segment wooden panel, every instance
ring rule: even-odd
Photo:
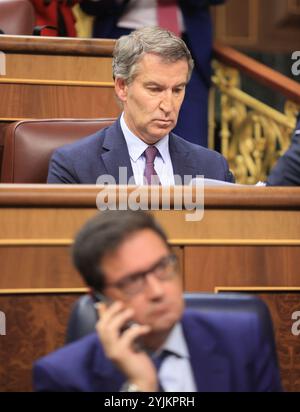
[[[297,24],[298,23],[299,25],[300,9],[300,5],[299,0],[287,0],[285,1],[275,0],[276,7],[274,9],[275,20],[274,21],[276,22],[277,26],[288,26],[289,24],[292,26]]]
[[[64,56],[42,55],[10,54],[6,55],[6,76],[1,78],[35,79],[46,80],[50,79],[55,80],[83,81],[112,82],[112,58],[108,57],[80,56]]]
[[[1,266],[0,289],[15,289],[56,288],[76,288],[87,287],[73,266],[71,259],[69,246],[47,246],[43,245],[37,246],[22,246],[12,245],[10,246],[0,246],[0,258]],[[177,255],[179,262],[180,273],[183,274],[183,248],[173,246],[172,250]],[[182,286],[183,284],[183,275],[182,277]]]
[[[216,38],[225,44],[238,46],[239,45],[247,46],[256,44],[258,37],[258,10],[259,12],[258,0],[245,0],[242,2],[238,0],[231,0],[231,1],[222,6],[214,8],[215,28]]]
[[[54,239],[52,240],[66,239],[71,240],[82,225],[87,219],[95,215],[97,212],[96,206],[94,209],[89,208],[83,209],[74,209],[70,208],[60,209],[39,208],[17,209],[1,209],[0,218],[0,239]]]
[[[0,76],[0,120],[15,120],[31,118],[55,118],[68,117],[81,118],[116,117],[121,112],[116,102],[112,79],[112,52],[115,40],[87,39],[71,39],[24,36],[0,36],[0,50],[6,54],[6,76]],[[74,81],[81,82],[105,82],[105,87],[94,86],[86,87],[69,83]],[[30,80],[40,83],[41,84],[28,84]],[[50,81],[54,84],[44,84]],[[59,81],[65,83],[58,85]]]
[[[0,289],[37,288],[78,288],[85,286],[79,275],[73,267],[70,255],[70,247],[66,246],[12,246],[6,247],[0,246],[1,275],[0,278]]]
[[[50,118],[86,118],[109,117],[117,117],[120,112],[120,109],[114,96],[114,89],[111,87],[89,87],[79,86],[55,85],[6,84],[0,84],[1,88],[0,111],[0,119]]]
[[[6,336],[0,336],[1,345],[0,356],[0,387],[2,392],[29,391],[32,389],[32,365],[35,360],[64,345],[67,321],[72,303],[80,296],[76,294],[67,294],[27,295],[0,295],[0,310],[4,312],[6,316]]]
[[[264,47],[271,49],[273,51],[278,53],[282,51],[291,52],[299,49],[300,29],[300,14],[296,15],[286,2],[282,2],[282,0],[276,0],[276,5],[274,8],[274,2],[271,0],[264,0],[265,4],[261,11],[261,39],[263,42]],[[281,10],[281,14],[280,19],[276,10]]]
[[[287,242],[299,241],[300,228],[299,211],[269,211],[263,210],[259,212],[251,210],[225,210],[221,212],[217,210],[206,210],[202,221],[190,222],[185,221],[187,211],[162,210],[152,212],[162,224],[169,235],[171,241],[180,244],[191,244],[195,243],[202,244],[208,241],[215,244],[225,244],[226,241],[237,244],[243,241],[263,242],[272,241],[277,242],[281,239]],[[52,208],[2,208],[0,216],[0,239],[68,239],[72,238],[76,230],[90,217],[97,213],[96,207],[80,209],[71,207],[58,209]]]
[[[226,2],[223,6],[212,8],[215,31],[215,38],[221,43],[235,47],[264,52],[283,53],[290,53],[299,48],[300,28],[300,21],[299,4],[295,3],[295,0],[246,0],[242,1],[238,0],[231,0]]]
[[[300,266],[300,246],[226,246],[206,246],[198,247],[188,246],[184,248],[184,263],[185,285],[186,290],[191,291],[214,291],[214,287],[224,286],[300,286],[299,268]]]

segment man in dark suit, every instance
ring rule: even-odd
[[[267,182],[267,186],[300,186],[300,117],[298,117],[298,122],[292,138],[291,144],[289,148],[278,161],[268,177]]]
[[[127,178],[123,184],[129,182],[139,184],[144,184],[144,176],[148,176],[152,169],[152,175],[157,175],[162,185],[173,185],[179,181],[173,176],[178,176],[183,184],[184,176],[195,177],[200,174],[207,178],[232,182],[233,177],[223,156],[216,152],[188,142],[171,132],[176,125],[180,108],[184,98],[185,90],[193,69],[193,60],[187,47],[181,39],[166,30],[153,27],[133,31],[130,35],[121,37],[117,42],[114,50],[113,69],[116,95],[123,108],[122,116],[112,126],[73,144],[58,149],[51,159],[48,179],[48,183],[96,183],[99,176],[110,175],[115,179],[115,183],[120,183],[119,173],[120,167],[126,167]]]
[[[170,250],[165,233],[150,214],[140,211],[129,211],[105,211],[88,222],[78,234],[73,247],[74,263],[86,282],[102,299],[99,309],[100,319],[96,326],[96,332],[62,348],[38,361],[34,367],[34,388],[38,391],[155,391],[163,389],[168,392],[215,391],[277,391],[281,389],[279,374],[273,343],[267,339],[266,332],[252,314],[226,313],[221,317],[210,318],[207,313],[194,310],[184,310],[181,282],[176,258]]]
[[[88,14],[96,16],[93,33],[93,37],[106,38],[118,38],[129,33],[133,30],[146,25],[160,25],[155,16],[158,3],[177,3],[177,14],[181,16],[182,26],[182,37],[188,46],[195,61],[195,66],[180,113],[177,125],[174,132],[189,141],[207,147],[208,123],[208,96],[211,79],[211,66],[213,33],[210,12],[210,6],[223,4],[226,0],[128,0],[85,0],[80,3],[80,7]]]

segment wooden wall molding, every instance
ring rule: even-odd
[[[231,286],[215,286],[214,291],[215,293],[230,292],[230,291],[235,292],[281,292],[279,291],[288,292],[300,292],[300,286],[296,287],[276,286],[270,286],[266,287],[262,286],[245,286],[241,287]]]
[[[300,245],[300,239],[231,239],[208,239],[202,238],[194,239],[177,239],[169,238],[168,243],[172,246],[206,245],[235,245],[237,246],[242,245],[273,246],[285,245],[296,246]],[[12,246],[69,246],[73,244],[73,239],[19,239],[0,239],[0,247]]]
[[[0,289],[0,295],[23,295],[23,294],[27,295],[50,294],[81,294],[88,293],[90,289],[86,288],[22,288],[18,288],[14,289]]]
[[[192,202],[196,202],[197,196],[195,187],[187,186],[186,187],[178,186],[168,188],[164,187],[147,186],[141,187],[136,186],[90,185],[67,185],[55,184],[51,185],[43,184],[0,184],[0,208],[19,206],[36,206],[40,208],[47,206],[52,207],[52,206],[65,208],[85,208],[89,207],[96,208],[96,202],[97,196],[103,189],[109,196],[116,195],[118,199],[126,199],[133,192],[137,190],[141,193],[141,202],[145,206],[144,198],[147,199],[146,205],[151,205],[151,196],[152,190],[159,198],[159,206],[162,206],[162,198],[169,195],[171,210],[175,201],[179,201],[182,197],[183,192],[190,196]],[[205,209],[266,210],[300,210],[300,188],[296,187],[268,187],[246,186],[232,185],[234,186],[205,187],[204,191]]]
[[[0,84],[18,84],[35,85],[39,85],[66,86],[70,86],[93,87],[107,87],[114,88],[114,83],[112,82],[103,82],[81,81],[59,80],[44,80],[32,79],[4,78],[0,78]]]
[[[0,42],[0,50],[6,52],[14,52],[28,54],[28,53],[33,54],[64,55],[85,56],[106,56],[111,57],[113,49],[116,41],[112,39],[93,39],[71,38],[50,37],[44,36],[28,36],[6,35],[1,35]]]
[[[300,244],[300,240],[290,239],[221,239],[175,239],[169,238],[168,243],[172,246],[206,245],[222,245],[243,246],[249,245],[256,246],[278,246],[282,245],[299,246]],[[4,239],[6,240],[0,239],[0,247],[13,246],[69,246],[73,244],[73,239]]]

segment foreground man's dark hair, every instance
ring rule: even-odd
[[[121,244],[134,233],[142,230],[149,229],[154,232],[168,245],[166,235],[163,230],[150,214],[143,211],[119,210],[109,210],[101,212],[86,223],[76,236],[72,251],[73,260],[74,264],[84,279],[88,286],[99,291],[102,290],[105,284],[105,275],[101,270],[101,262],[104,256],[116,251]]]

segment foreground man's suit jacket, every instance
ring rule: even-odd
[[[119,119],[111,126],[101,130],[92,135],[71,144],[63,146],[55,151],[50,162],[48,178],[48,183],[70,183],[95,184],[99,176],[104,175],[109,175],[113,176],[117,184],[119,184],[119,167],[127,167],[128,180],[133,174],[129,154],[125,139],[122,132]],[[233,174],[228,170],[228,165],[224,157],[220,154],[216,152],[188,142],[174,134],[170,132],[169,141],[169,149],[172,162],[174,175],[179,175],[183,179],[184,176],[196,177],[196,175],[202,175],[206,178],[232,182],[234,181]]]
[[[251,313],[226,313],[226,317],[220,316],[209,317],[205,311],[186,309],[182,321],[183,329],[188,348],[195,381],[198,391],[281,391],[281,386],[274,345],[268,339],[256,316]],[[62,348],[38,361],[34,366],[34,390],[39,391],[93,391],[100,392],[119,391],[124,382],[125,378],[105,356],[100,342],[97,335],[94,333]]]

